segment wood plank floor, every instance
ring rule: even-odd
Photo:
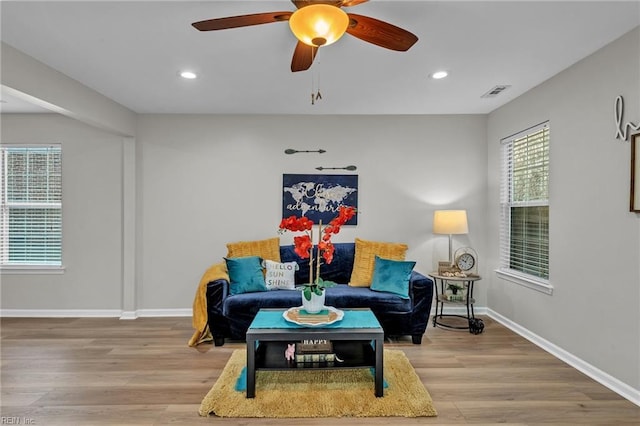
[[[67,318],[63,319],[3,318],[1,322],[1,423],[45,425],[112,425],[209,424],[221,422],[231,425],[318,425],[327,423],[327,419],[228,419],[199,417],[197,411],[201,400],[217,379],[233,350],[244,346],[242,342],[230,342],[219,348],[205,343],[197,349],[186,346],[191,333],[190,318],[145,318],[129,321],[107,318]],[[450,424],[597,424],[601,425],[640,424],[640,408],[577,371],[490,319],[485,318],[485,332],[480,335],[429,327],[421,345],[413,345],[408,338],[385,342],[386,347],[404,350],[432,397],[439,416],[435,418],[404,418],[330,419],[331,424],[385,425]]]

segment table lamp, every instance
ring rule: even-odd
[[[468,227],[466,210],[437,210],[434,212],[433,223],[433,234],[448,234],[449,238],[449,263],[453,264],[452,237],[453,234],[468,234]]]

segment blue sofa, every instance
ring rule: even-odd
[[[322,264],[320,276],[324,279],[336,282],[337,286],[326,289],[325,305],[340,308],[371,308],[384,330],[386,336],[396,336],[411,335],[413,344],[420,344],[428,323],[433,297],[433,280],[413,270],[409,285],[409,299],[404,299],[391,293],[374,291],[366,287],[353,287],[348,285],[354,263],[355,243],[336,243],[334,257],[332,264]],[[260,308],[289,308],[301,305],[301,293],[297,290],[278,290],[230,295],[228,280],[221,279],[207,283],[207,305],[208,323],[216,346],[223,345],[226,337],[235,340],[244,340],[248,328]],[[296,284],[307,283],[309,276],[309,268],[308,259],[300,259],[294,251],[294,246],[280,246],[281,262],[296,261],[299,265],[299,269],[296,273]]]

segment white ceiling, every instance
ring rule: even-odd
[[[372,1],[344,10],[377,18],[414,32],[420,39],[408,52],[394,52],[364,42],[347,34],[335,44],[322,48],[311,70],[292,74],[289,67],[296,42],[286,22],[205,33],[191,28],[191,22],[218,17],[295,9],[290,1],[217,1],[198,2],[184,1],[1,1],[1,40],[136,112],[141,113],[370,114],[435,114],[488,113],[590,54],[640,24],[640,1],[534,1]],[[480,97],[496,85],[512,86],[492,100]],[[200,78],[190,81],[181,79],[177,73],[183,69],[195,70]],[[436,81],[427,76],[438,69],[449,69],[450,77]],[[15,99],[3,95],[2,112],[11,112]],[[310,93],[318,85],[323,99],[311,106]]]

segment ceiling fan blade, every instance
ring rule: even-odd
[[[298,41],[293,56],[291,64],[291,71],[295,72],[307,70],[312,64],[315,57],[317,53],[318,47],[308,45],[302,42]]]
[[[192,24],[192,26],[201,31],[206,31],[219,30],[256,25],[264,24],[289,20],[292,12],[288,11],[284,11],[282,12],[272,12],[244,15],[236,16],[199,21]]]
[[[342,7],[352,7],[358,5],[362,3],[368,2],[370,0],[343,0],[342,3]]]
[[[379,46],[385,48],[398,51],[406,51],[418,41],[418,37],[408,31],[383,21],[373,18],[349,13],[350,23],[346,32],[353,36],[362,40]]]

